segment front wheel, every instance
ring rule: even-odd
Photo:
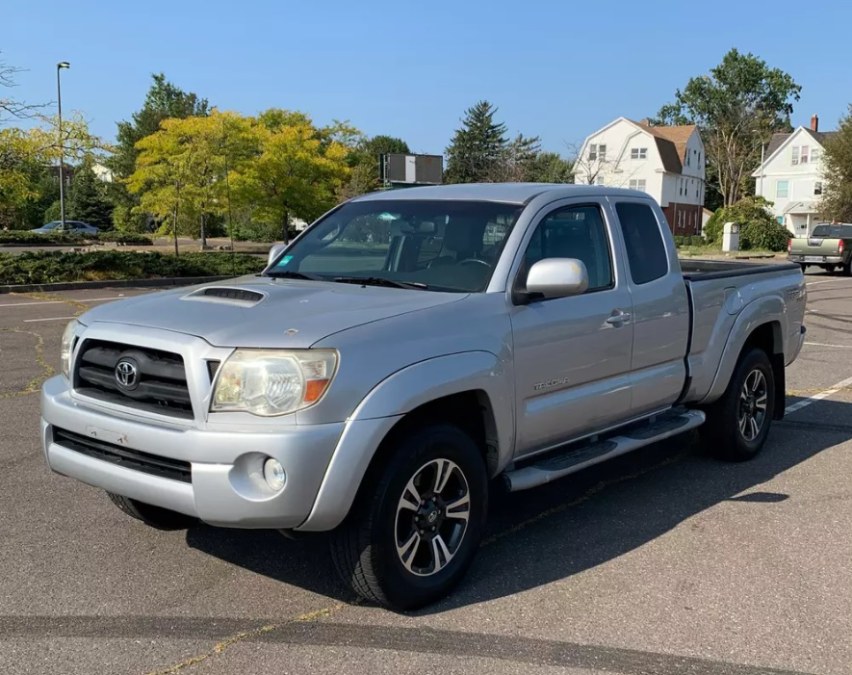
[[[759,453],[766,441],[775,409],[775,379],[771,362],[765,351],[756,348],[743,355],[737,366],[726,391],[721,398],[707,409],[707,421],[701,428],[702,441],[706,449],[719,458],[731,461],[743,461],[751,459]]]
[[[341,579],[364,599],[399,610],[416,609],[444,597],[461,579],[472,561],[481,540],[487,508],[487,475],[480,450],[468,435],[454,426],[439,424],[412,429],[395,443],[390,459],[375,486],[367,486],[346,521],[332,534],[332,557]]]

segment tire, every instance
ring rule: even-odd
[[[160,507],[155,506],[113,493],[106,492],[110,499],[119,509],[127,515],[142,522],[151,527],[162,530],[170,530],[187,529],[198,522],[196,518]]]
[[[842,270],[842,274],[847,277],[852,276],[852,258],[848,262],[843,265]]]
[[[727,389],[721,398],[706,409],[707,419],[700,429],[703,444],[706,450],[720,459],[731,461],[745,461],[754,458],[764,446],[774,414],[775,404],[775,380],[771,362],[765,351],[756,348],[742,355]]]
[[[825,270],[827,274],[831,275],[835,274],[836,270],[836,266],[834,265],[826,265],[823,269]]]
[[[804,275],[804,272],[805,274],[808,266],[808,265],[801,263],[800,264],[801,269]]]
[[[331,555],[340,578],[362,599],[397,610],[410,610],[432,603],[447,595],[465,574],[479,546],[487,513],[488,485],[486,469],[480,450],[471,438],[457,427],[444,424],[431,424],[414,428],[395,440],[387,464],[374,483],[367,483],[346,521],[331,535]]]

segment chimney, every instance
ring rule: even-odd
[[[810,127],[812,131],[817,132],[818,132],[818,127],[819,119],[817,114],[814,114],[811,119],[811,125]]]

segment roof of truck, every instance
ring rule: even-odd
[[[577,184],[515,183],[469,183],[433,186],[418,186],[372,193],[358,197],[356,201],[375,200],[405,200],[416,199],[493,201],[498,202],[523,204],[544,193],[558,193],[559,197],[620,195],[649,198],[646,192],[604,186]]]

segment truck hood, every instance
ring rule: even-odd
[[[287,280],[250,276],[232,280],[143,295],[93,308],[79,318],[86,326],[97,322],[156,328],[197,336],[218,347],[305,348],[335,333],[361,325],[462,300],[467,294],[449,293],[355,285],[340,283]]]

